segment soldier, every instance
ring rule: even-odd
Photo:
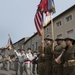
[[[4,68],[3,67],[3,58],[1,54],[0,55],[0,69]]]
[[[4,60],[4,68],[8,71],[10,68],[10,55],[5,55]]]
[[[27,72],[25,61],[26,59],[27,61],[26,53],[25,55],[25,50],[23,48],[21,51],[21,57],[19,58],[20,68],[20,75],[23,75],[23,71],[26,71],[24,72],[28,75]]]
[[[53,40],[49,38],[51,37],[47,36],[44,40],[45,40],[46,46],[45,47],[45,51],[43,55],[41,56],[45,57],[45,75],[52,75],[52,60],[53,56],[52,51],[52,44]]]
[[[63,75],[63,64],[61,58],[59,60],[57,60],[60,55],[65,47],[65,45],[63,44],[63,41],[64,39],[63,38],[58,38],[54,40],[57,42],[57,45],[54,47],[54,51],[53,51],[54,58],[53,59],[54,59],[54,62],[53,62],[53,70],[52,70],[53,72],[52,72],[53,73],[52,75]],[[56,60],[57,60],[57,61]],[[57,62],[58,61],[58,62]]]
[[[32,68],[33,65],[32,64],[33,56],[31,52],[31,48],[28,48],[27,51],[26,55],[27,59],[25,62],[26,64],[27,74],[29,75],[33,75],[32,71],[33,67]]]
[[[42,57],[42,46],[39,46],[38,49],[38,74],[41,75],[45,75],[45,59],[46,58]]]
[[[64,67],[64,70],[63,75],[75,75],[75,48],[73,44],[74,39],[73,39],[69,37],[67,37],[66,39],[65,37],[66,46],[65,51],[62,57],[64,62],[64,66],[63,64]]]
[[[14,50],[15,54],[15,69],[16,75],[18,75],[18,71],[20,66],[19,63],[19,57],[21,56],[20,49],[16,50]]]
[[[37,63],[38,59],[37,52],[35,50],[33,54],[33,59],[32,64],[33,62],[33,74],[37,74]]]
[[[11,70],[15,70],[14,66],[15,68],[15,55],[11,55],[10,59],[11,58],[10,64],[10,68]]]
[[[24,75],[23,74],[24,69],[26,74],[27,74],[26,65],[25,64],[25,60],[27,60],[27,58],[25,54],[25,49],[24,51],[22,48],[21,53],[18,58],[19,58],[20,70],[20,75]],[[17,53],[15,49],[16,55]]]

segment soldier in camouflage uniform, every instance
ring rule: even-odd
[[[64,65],[64,70],[63,75],[75,75],[75,48],[73,44],[74,39],[67,37],[66,39],[65,37],[66,46],[65,51],[62,57],[63,57],[64,64],[63,67]]]
[[[45,60],[43,56],[42,58],[42,46],[39,46],[38,51],[39,52],[38,57],[38,74],[41,75],[45,75]]]
[[[53,40],[49,38],[51,37],[47,36],[44,40],[45,40],[45,45],[46,43],[45,47],[45,51],[43,55],[45,59],[45,75],[52,75],[52,60],[53,56],[52,51],[52,44]]]
[[[63,63],[61,59],[62,58],[58,59],[62,62],[56,62],[57,58],[58,58],[62,51],[65,47],[65,45],[63,43],[63,38],[61,37],[62,38],[58,38],[55,40],[57,43],[57,44],[54,48],[53,54],[54,56],[53,67],[53,71],[52,69],[53,73],[52,71],[53,75],[63,75]]]

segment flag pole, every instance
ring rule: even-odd
[[[52,43],[52,50],[54,50],[54,28],[52,15],[54,14],[52,12],[50,16],[51,22],[51,29],[53,42]]]
[[[43,23],[42,30],[42,54],[44,54],[44,19],[43,17],[42,25]],[[44,13],[43,16],[44,17]]]
[[[44,27],[42,27],[42,54],[44,54]]]
[[[10,34],[8,34],[8,35],[10,39]]]

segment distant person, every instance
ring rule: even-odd
[[[21,54],[20,52],[19,57],[18,55],[16,51],[15,51],[17,55],[19,59],[19,62],[18,62],[20,66],[19,70],[20,74],[21,75],[23,75],[23,71],[26,71],[24,72],[28,75],[27,72],[25,62],[26,59],[27,61],[27,58],[25,54],[25,50],[23,49],[21,49]],[[18,73],[16,74],[18,75]]]
[[[0,69],[4,68],[3,67],[3,58],[1,54],[0,55]]]
[[[18,71],[20,66],[19,59],[21,55],[20,49],[16,50],[14,50],[15,54],[15,71],[16,75],[18,75]]]
[[[33,61],[32,59],[33,67],[33,74],[37,74],[37,68],[38,60],[38,56],[36,51],[34,51],[33,54]]]
[[[10,55],[5,55],[4,60],[4,67],[8,72],[10,68]]]
[[[33,57],[31,50],[31,48],[28,48],[27,51],[26,55],[27,59],[25,62],[26,64],[27,74],[29,75],[33,75],[32,71],[33,67],[32,63]]]

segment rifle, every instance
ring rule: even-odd
[[[65,51],[65,49],[63,49],[61,53],[55,60],[56,63],[60,64],[61,62],[61,58],[63,54]]]

